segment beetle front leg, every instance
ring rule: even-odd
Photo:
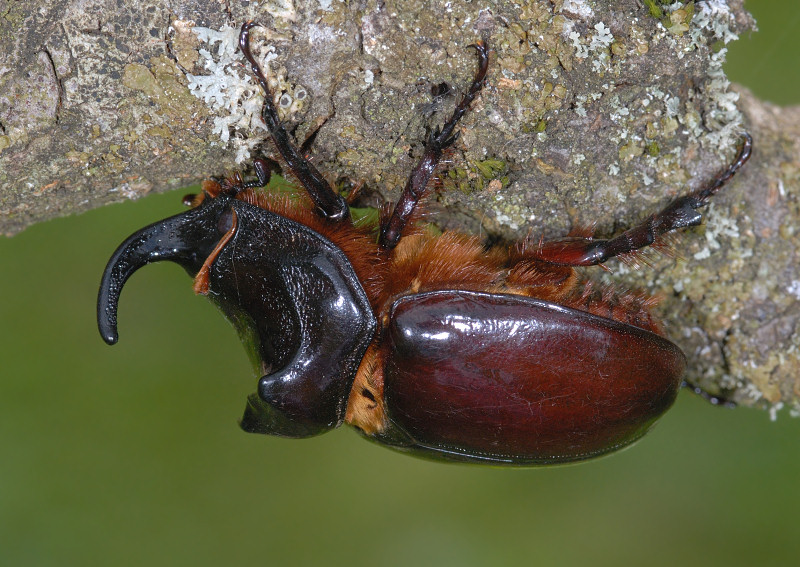
[[[698,225],[702,220],[702,215],[697,210],[707,204],[709,198],[716,194],[744,164],[750,158],[752,147],[752,137],[748,134],[744,134],[741,148],[736,158],[726,170],[718,175],[705,187],[676,199],[659,212],[650,216],[638,225],[611,239],[596,239],[580,237],[570,237],[550,242],[543,243],[532,252],[531,257],[553,264],[575,266],[587,266],[600,264],[613,257],[629,254],[654,244],[661,235],[680,229]]]
[[[437,127],[430,135],[426,143],[425,152],[411,173],[401,196],[388,220],[382,224],[380,234],[380,245],[390,250],[396,246],[419,201],[424,195],[429,182],[441,159],[444,150],[457,140],[459,133],[454,133],[455,127],[481,89],[488,67],[488,49],[483,41],[477,41],[473,46],[477,51],[479,63],[478,70],[469,89],[441,130]]]
[[[279,118],[277,110],[272,100],[273,96],[264,73],[252,53],[249,38],[249,30],[258,25],[255,21],[250,21],[243,24],[240,32],[239,43],[240,48],[250,64],[253,73],[265,93],[264,103],[262,109],[262,117],[278,150],[291,172],[306,190],[322,216],[333,221],[342,221],[349,218],[349,209],[345,201],[328,183],[316,167],[306,159],[302,151],[292,144],[288,134]]]

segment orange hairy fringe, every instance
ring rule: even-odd
[[[383,395],[383,387],[384,381],[383,372],[385,355],[374,341],[368,348],[357,371],[353,386],[350,391],[345,418],[346,422],[355,425],[365,434],[372,435],[384,429],[386,424],[385,399]]]
[[[581,278],[575,268],[552,264],[535,258],[542,240],[529,237],[509,247],[497,246],[487,249],[477,237],[455,232],[447,232],[437,235],[425,229],[417,221],[425,216],[424,208],[419,205],[398,244],[391,252],[381,248],[377,243],[378,227],[374,224],[330,223],[319,215],[307,195],[266,192],[248,189],[237,193],[236,198],[298,222],[325,236],[347,256],[379,319],[385,318],[392,303],[400,296],[427,291],[454,289],[516,294],[553,302],[663,334],[661,324],[650,312],[659,301],[646,293],[622,290]],[[215,181],[203,182],[203,191],[215,197],[229,185],[241,184],[241,176],[235,174],[221,185]],[[574,228],[570,235],[580,238],[591,238],[593,226]],[[635,264],[646,262],[642,253],[632,253],[621,258],[624,262]],[[669,254],[671,249],[668,239],[661,239],[654,245],[654,251]]]

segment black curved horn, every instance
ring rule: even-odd
[[[159,261],[168,260],[178,263],[192,275],[196,273],[221,236],[218,225],[228,199],[224,198],[206,199],[199,207],[152,224],[134,233],[123,242],[112,255],[103,274],[98,296],[97,311],[98,327],[103,340],[111,346],[118,341],[117,322],[117,307],[122,288],[131,275],[142,266]]]

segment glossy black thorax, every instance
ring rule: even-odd
[[[257,393],[250,396],[241,424],[244,430],[299,438],[317,434],[341,425],[354,375],[377,326],[367,297],[346,255],[329,240],[305,225],[224,194],[214,198],[207,197],[198,207],[149,226],[130,236],[111,257],[102,282],[97,306],[101,332],[108,343],[116,342],[116,313],[119,294],[127,278],[141,266],[166,259],[182,265],[193,277],[208,263],[207,295],[236,327],[261,378]]]
[[[212,263],[209,280],[209,296],[235,325],[262,374],[256,395],[250,396],[241,427],[249,431],[300,437],[321,433],[342,423],[353,378],[375,330],[376,321],[366,295],[348,259],[340,249],[319,233],[294,221],[235,199],[232,206],[237,218],[236,232]]]

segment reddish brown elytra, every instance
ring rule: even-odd
[[[125,240],[108,262],[99,293],[98,318],[101,335],[110,345],[117,341],[116,316],[120,291],[132,272],[151,261],[170,260],[182,265],[195,279],[195,290],[210,297],[234,324],[257,363],[258,391],[250,396],[241,425],[247,431],[301,438],[321,433],[347,422],[371,439],[403,451],[445,460],[525,465],[578,461],[619,449],[640,438],[674,402],[687,362],[680,349],[665,338],[651,311],[652,297],[597,289],[577,274],[576,267],[595,265],[654,244],[659,235],[701,223],[699,211],[750,157],[751,139],[747,134],[735,162],[703,188],[676,200],[621,235],[607,240],[575,236],[544,243],[521,242],[512,246],[487,249],[476,237],[454,232],[434,235],[410,223],[446,148],[457,140],[456,126],[482,88],[489,65],[486,44],[475,43],[479,69],[451,117],[428,137],[424,152],[392,212],[376,226],[354,225],[345,201],[293,143],[278,118],[267,80],[250,50],[249,33],[256,23],[243,24],[239,44],[266,96],[261,114],[287,170],[298,180],[308,197],[297,200],[255,191],[269,182],[271,168],[267,159],[255,159],[256,180],[245,182],[240,176],[204,182],[202,195],[192,199],[192,209],[144,228]]]

